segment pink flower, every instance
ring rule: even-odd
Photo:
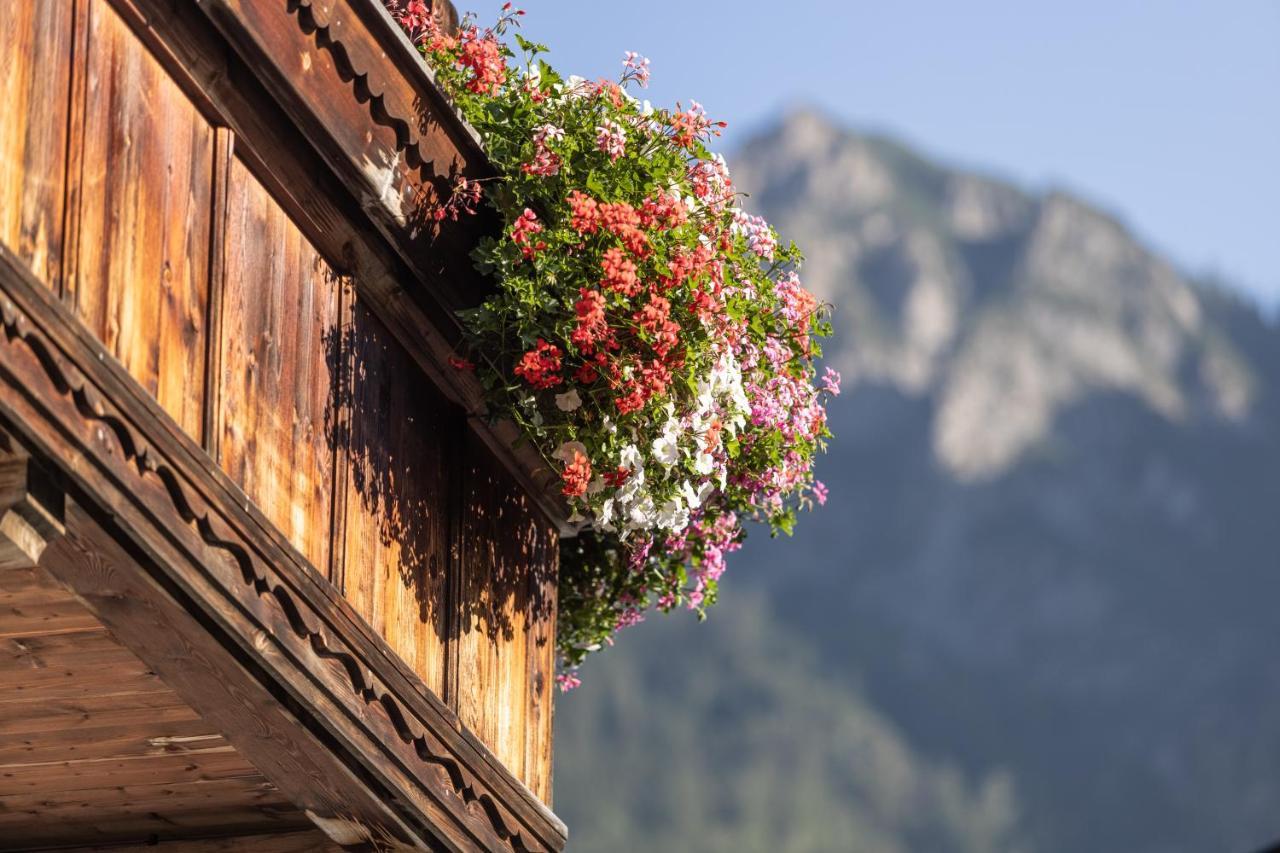
[[[561,692],[568,692],[581,686],[581,680],[573,673],[561,673],[556,675],[556,681]]]
[[[532,259],[538,252],[547,248],[546,242],[535,238],[544,231],[543,225],[539,222],[535,213],[527,207],[513,225],[512,230],[512,240],[521,250],[526,259]]]
[[[815,480],[812,489],[815,500],[821,505],[825,505],[829,492],[827,486],[821,481]]]
[[[608,154],[612,161],[616,161],[624,155],[626,142],[626,132],[622,125],[609,119],[604,119],[596,129],[597,134],[596,141],[598,149]]]
[[[772,261],[777,247],[776,237],[774,231],[762,217],[750,215],[736,207],[733,211],[733,232],[746,236],[750,250],[764,260]]]
[[[722,156],[714,155],[710,160],[698,160],[688,169],[688,175],[695,197],[704,204],[716,211],[722,210],[733,197],[732,183],[727,166]]]
[[[824,373],[822,382],[824,391],[834,396],[839,396],[841,389],[840,385],[842,377],[840,373],[831,367],[826,367]]]
[[[726,125],[724,121],[713,122],[708,119],[704,108],[698,101],[692,101],[689,110],[675,112],[670,120],[673,141],[681,147],[690,148],[696,141],[718,136]]]
[[[561,157],[549,148],[549,142],[564,139],[564,130],[552,124],[544,124],[536,129],[533,136],[535,148],[534,156],[531,162],[523,164],[521,168],[525,173],[533,175],[547,177],[556,175],[560,171],[561,163]]]
[[[627,51],[623,61],[624,72],[623,79],[635,79],[642,88],[647,88],[650,75],[650,60],[633,51]]]

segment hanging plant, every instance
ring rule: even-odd
[[[829,368],[817,381],[818,338],[831,333],[823,307],[799,282],[800,253],[763,220],[742,210],[724,159],[706,146],[722,129],[697,102],[664,111],[636,98],[629,90],[648,86],[649,60],[627,52],[619,79],[594,81],[560,76],[543,58],[547,49],[513,32],[523,13],[506,4],[495,26],[480,29],[468,15],[454,34],[440,29],[422,0],[388,0],[392,13],[424,55],[442,88],[479,134],[500,178],[483,186],[483,197],[505,223],[500,237],[485,239],[473,254],[477,267],[497,281],[496,293],[463,318],[470,351],[453,366],[477,371],[495,413],[512,418],[562,478],[561,491],[582,531],[561,544],[558,631],[562,689],[577,685],[574,669],[622,628],[641,621],[646,610],[685,607],[702,615],[714,601],[727,554],[741,546],[743,519],[767,523],[774,533],[792,531],[796,510],[825,502],[826,488],[812,474],[814,459],[829,437],[824,402],[839,391],[839,375]],[[479,200],[482,188],[462,181],[436,217],[465,215]]]

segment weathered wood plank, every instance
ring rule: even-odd
[[[2,0],[0,6],[0,103],[5,104],[6,118],[0,122],[0,241],[9,246],[49,287],[57,288],[60,276],[67,145],[66,105],[70,96],[72,4]]]
[[[528,641],[527,698],[525,780],[533,792],[549,807],[553,806],[553,763],[556,642],[558,562],[559,548],[552,532],[544,532],[545,541],[543,554],[534,571],[530,604],[531,622]]]
[[[63,679],[86,681],[98,679],[108,683],[113,677],[119,682],[145,677],[149,670],[130,652],[119,645],[78,651],[31,649],[31,644],[43,640],[103,636],[99,635],[62,635],[25,641],[11,639],[3,642],[7,650],[16,644],[20,644],[13,654],[0,655],[0,680],[16,694],[25,686],[54,683]]]
[[[144,784],[161,780],[172,782],[231,779],[263,778],[261,774],[229,745],[221,748],[192,752],[58,761],[10,766],[0,769],[0,793],[8,794],[67,791],[101,787],[106,778],[119,785]]]
[[[185,839],[180,841],[133,846],[80,847],[62,850],[61,853],[154,853],[158,849],[162,851],[172,850],[184,853],[341,853],[342,848],[328,841],[326,837],[315,831],[199,840]]]
[[[361,303],[354,304],[343,331],[345,384],[343,421],[347,424],[343,455],[344,525],[342,529],[344,594],[355,608],[435,693],[443,696],[446,659],[446,590],[448,562],[449,448],[461,439],[462,415],[417,370],[399,343]]]
[[[120,784],[116,780],[109,786],[71,791],[26,793],[0,795],[0,827],[6,822],[23,823],[23,819],[56,820],[62,817],[83,819],[88,813],[110,814],[125,810],[176,814],[188,809],[206,807],[221,801],[280,804],[284,802],[276,788],[260,777],[254,778],[239,778],[174,782]]]
[[[81,315],[105,346],[190,435],[201,437],[209,258],[213,129],[105,0],[89,3],[88,62],[75,290]]]
[[[64,588],[36,566],[0,572],[0,602],[9,603],[20,599],[25,600],[29,596],[41,597],[41,600],[59,600],[70,597]]]
[[[223,312],[225,297],[228,211],[228,199],[232,171],[236,165],[234,154],[234,133],[227,127],[215,127],[212,188],[213,197],[208,321],[206,338],[205,393],[201,445],[214,459],[219,458],[218,416],[222,410],[221,399],[222,353],[225,342],[223,335]]]
[[[97,659],[100,654],[111,660],[119,653],[132,656],[104,631],[98,632],[67,634],[28,638],[10,638],[0,641],[0,672],[39,669],[79,664],[83,659]]]
[[[528,735],[531,710],[538,718],[550,713],[551,691],[547,689],[545,668],[533,673],[530,642],[538,648],[538,661],[547,653],[545,623],[554,619],[554,597],[546,598],[547,584],[554,578],[556,533],[478,439],[468,435],[465,451],[461,581],[457,617],[458,666],[457,709],[460,720],[480,737],[502,763],[541,796],[549,794],[549,765],[528,766],[528,758],[541,759],[541,750],[529,751]],[[547,720],[539,720],[536,729],[543,732]]]
[[[74,483],[116,521],[157,572],[205,611],[206,617],[257,660],[300,707],[309,708],[349,757],[356,756],[364,770],[406,798],[396,806],[428,817],[429,823],[487,839],[517,830],[526,844],[540,840],[559,847],[557,823],[466,733],[420,691],[421,682],[398,669],[398,663],[294,556],[265,520],[245,507],[237,489],[205,466],[198,448],[193,449],[113,365],[96,357],[96,349],[10,264],[4,263],[0,283],[20,307],[2,301],[3,333],[0,337],[0,378],[7,386],[0,398],[0,412]],[[154,598],[109,587],[95,611]],[[167,626],[153,632],[164,638],[201,635]]]
[[[190,809],[166,815],[140,810],[124,809],[78,821],[65,818],[43,822],[32,822],[25,816],[17,816],[14,820],[19,826],[5,825],[9,819],[0,814],[0,850],[25,850],[54,845],[121,842],[144,843],[151,841],[184,841],[192,835],[237,834],[260,833],[275,826],[282,830],[297,830],[306,823],[296,810],[285,804],[264,804],[257,806],[231,806],[219,804],[197,810]]]
[[[51,701],[42,698],[10,701],[0,705],[0,737],[86,729],[100,729],[137,723],[142,724],[179,722],[198,718],[198,714],[169,690],[132,694],[100,693],[80,698]]]
[[[320,572],[329,571],[334,455],[333,416],[339,337],[338,299],[341,280],[241,161],[231,161],[227,192],[218,405],[216,427],[219,463]]]
[[[82,606],[70,599],[50,603],[26,604],[15,604],[0,606],[0,639],[103,630],[101,624]]]
[[[9,766],[39,764],[87,759],[114,758],[136,755],[162,755],[184,753],[194,753],[226,747],[227,741],[214,732],[208,722],[196,719],[158,723],[148,730],[134,722],[118,727],[16,735],[0,743],[0,772]]]
[[[292,802],[323,815],[347,814],[369,825],[391,827],[399,825],[372,796],[361,803],[360,788],[349,785],[350,771],[339,763],[324,745],[313,741],[307,749],[299,749],[297,738],[307,736],[286,708],[260,685],[256,678],[137,565],[141,555],[131,555],[85,511],[75,504],[68,508],[68,534],[48,549],[42,564],[77,593],[118,638],[165,675],[167,683],[201,712],[200,726],[222,732],[276,784]],[[183,741],[159,745],[173,752],[188,748]]]

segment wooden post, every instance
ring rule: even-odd
[[[49,543],[64,532],[63,519],[63,496],[51,477],[7,434],[0,430],[0,571],[33,568]]]

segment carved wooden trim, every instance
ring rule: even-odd
[[[200,611],[201,615],[255,661],[276,690],[282,690],[320,726],[353,770],[389,792],[388,803],[407,822],[451,847],[524,850],[561,849],[565,840],[565,827],[468,732],[316,572],[250,504],[244,495],[5,248],[0,249],[0,415],[118,527]]]

